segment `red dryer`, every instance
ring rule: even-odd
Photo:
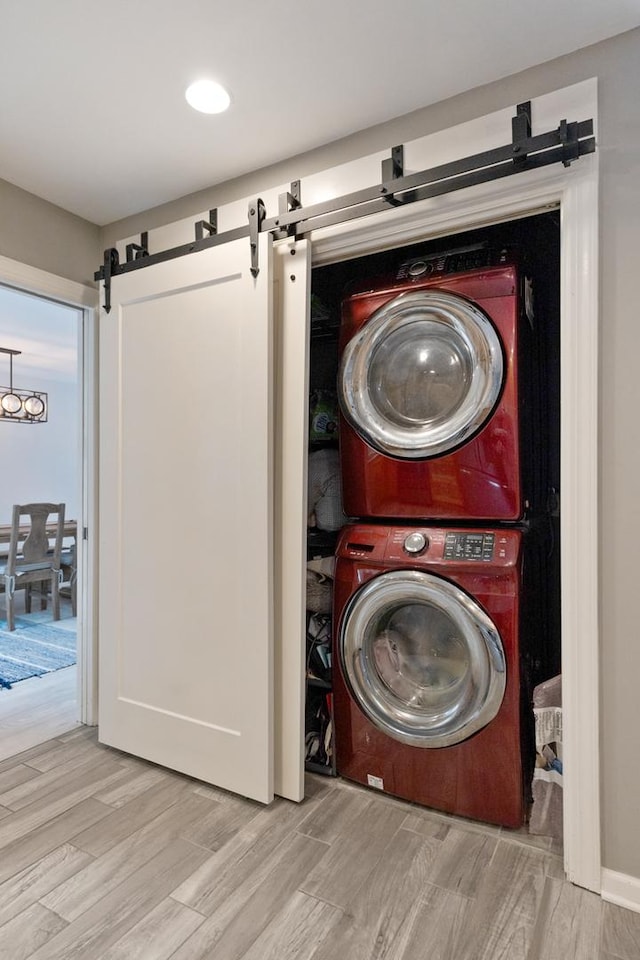
[[[525,422],[535,406],[529,381],[536,362],[532,328],[526,317],[518,268],[506,252],[474,248],[440,256],[406,261],[393,277],[348,295],[342,306],[338,387],[341,411],[340,444],[344,510],[349,517],[360,518],[515,521],[523,518],[535,493],[530,489],[528,459],[539,466],[544,450],[532,450],[532,435]]]
[[[510,827],[521,826],[525,814],[525,782],[531,771],[523,757],[533,755],[531,748],[522,753],[528,721],[521,689],[521,587],[523,571],[523,531],[516,529],[455,529],[360,524],[344,527],[337,547],[334,592],[334,715],[337,768],[339,775],[399,797],[446,812]]]

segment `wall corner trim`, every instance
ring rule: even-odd
[[[603,868],[601,886],[601,896],[604,901],[617,905],[635,912],[640,913],[640,878]]]

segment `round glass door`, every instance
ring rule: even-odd
[[[381,307],[349,342],[343,354],[338,379],[341,408],[348,421],[367,443],[383,454],[404,459],[423,459],[444,454],[472,437],[488,419],[499,397],[503,380],[503,351],[497,332],[488,316],[472,302],[459,296],[436,290],[425,290],[402,294]]]
[[[399,741],[420,747],[444,747],[463,741],[486,725],[496,716],[503,699],[506,681],[506,668],[503,647],[495,625],[479,605],[466,593],[450,581],[421,571],[403,570],[385,573],[367,582],[351,599],[345,611],[339,637],[341,666],[352,695],[365,714],[380,730]]]

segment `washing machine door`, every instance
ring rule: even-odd
[[[342,356],[338,381],[341,408],[347,420],[369,445],[381,453],[401,459],[423,459],[442,455],[465,442],[478,432],[490,416],[498,400],[503,385],[504,361],[501,341],[491,320],[477,305],[463,297],[442,291],[425,289],[402,294],[382,306],[348,343]]]
[[[496,716],[503,699],[506,681],[506,662],[497,628],[476,601],[456,585],[445,579],[422,571],[401,570],[387,572],[369,581],[355,593],[345,610],[339,635],[339,652],[343,674],[355,701],[375,726],[398,741],[425,748],[450,746],[466,739],[486,725]]]

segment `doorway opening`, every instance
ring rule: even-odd
[[[542,549],[536,556],[542,559],[535,586],[536,600],[527,600],[544,612],[544,624],[527,655],[531,660],[523,674],[523,723],[527,732],[523,742],[524,789],[526,801],[530,799],[535,756],[531,703],[534,686],[561,673],[560,500],[560,210],[556,210],[454,234],[315,268],[312,281],[310,376],[310,509],[307,560],[321,573],[322,562],[333,555],[341,530],[334,495],[336,486],[327,480],[321,495],[311,487],[319,469],[328,474],[327,462],[339,465],[338,453],[336,380],[338,371],[341,303],[353,288],[375,287],[383,277],[396,277],[399,265],[414,258],[433,258],[446,251],[486,247],[513,251],[530,283],[522,292],[522,309],[535,332],[539,355],[534,366],[521,357],[517,362],[529,369],[531,380],[528,403],[534,401],[539,413],[536,421],[519,439],[525,455],[533,444],[540,485],[534,516],[527,517],[542,529]],[[316,588],[308,614],[307,650],[311,676],[307,686],[306,739],[308,769],[340,774],[340,757],[337,764],[334,744],[330,670],[326,661],[331,658],[331,615],[317,605],[325,601]],[[551,834],[557,841],[562,833],[554,823]],[[562,795],[557,806],[561,819]],[[444,525],[426,517],[433,526]]]
[[[60,618],[54,620],[53,587],[35,583],[31,589],[15,590],[15,629],[11,630],[7,620],[6,583],[0,591],[0,674],[1,760],[71,729],[79,718],[77,665],[83,618],[77,614],[83,591],[78,589],[83,509],[83,395],[82,382],[83,310],[9,286],[0,285],[0,346],[21,352],[14,357],[13,381],[16,388],[28,387],[48,394],[47,422],[31,423],[0,422],[0,454],[3,465],[3,482],[0,488],[0,528],[6,532],[0,550],[8,553],[13,506],[39,503],[64,504],[65,521],[62,548],[63,574],[59,590]]]

